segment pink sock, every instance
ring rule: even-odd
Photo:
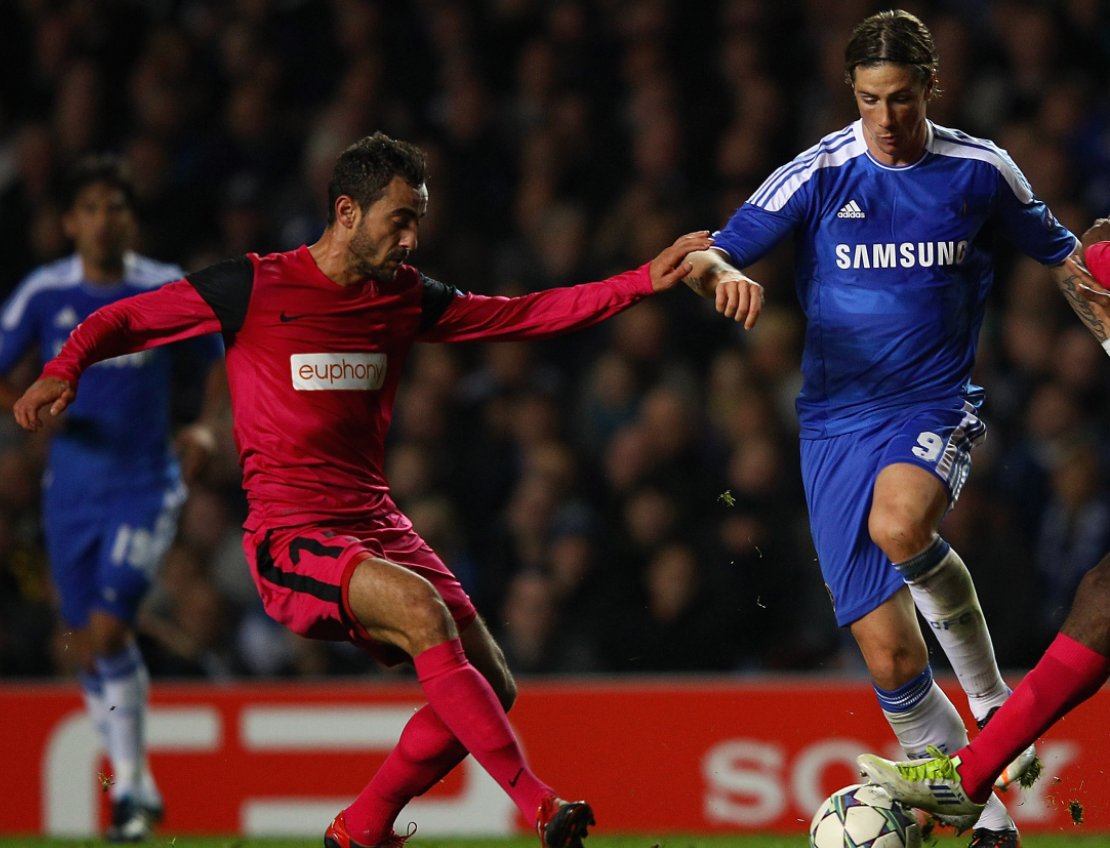
[[[986,801],[994,780],[1017,755],[1031,744],[1062,716],[1098,691],[1110,674],[1110,659],[1061,633],[1056,638],[1036,665],[1023,679],[1007,700],[973,741],[956,753],[962,760],[959,771],[965,790],[974,801]]]
[[[343,812],[346,824],[353,839],[363,845],[372,846],[384,841],[390,834],[401,810],[415,797],[421,795],[442,779],[467,756],[467,751],[429,706],[425,705],[412,716],[405,726],[396,746],[362,792]]]
[[[454,639],[428,649],[414,658],[414,665],[430,706],[437,716],[514,801],[528,822],[533,822],[542,799],[556,793],[537,778],[527,766],[506,714],[488,682],[468,661],[460,641]]]

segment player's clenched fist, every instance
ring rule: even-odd
[[[32,384],[16,402],[13,406],[13,412],[15,419],[20,426],[29,431],[35,432],[43,425],[38,414],[42,408],[49,406],[51,415],[57,416],[76,398],[76,391],[68,382],[55,377],[45,377]]]

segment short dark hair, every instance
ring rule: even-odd
[[[872,67],[885,63],[891,63],[909,66],[920,82],[926,83],[936,77],[939,58],[931,33],[922,21],[911,13],[898,9],[881,11],[867,18],[857,25],[845,50],[845,64],[846,82],[851,86],[854,82],[854,73],[857,67]]]
[[[107,184],[121,191],[129,208],[134,209],[136,200],[135,190],[128,165],[119,157],[113,154],[99,153],[84,156],[73,165],[62,180],[59,191],[59,200],[63,210],[71,210],[80,192],[90,185],[101,183]]]
[[[328,187],[328,225],[335,222],[335,201],[341,196],[349,196],[364,210],[383,196],[386,188],[395,176],[399,176],[415,189],[426,183],[426,155],[420,148],[410,143],[394,139],[379,131],[357,141],[341,153],[336,162]]]

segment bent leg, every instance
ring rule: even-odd
[[[366,558],[355,565],[347,589],[347,606],[371,638],[392,644],[412,655],[417,674],[432,712],[512,798],[527,820],[533,820],[543,800],[555,794],[551,788],[540,781],[528,767],[499,697],[485,677],[470,663],[446,605],[431,583],[409,570],[381,559]]]
[[[859,646],[873,680],[875,692],[884,714],[907,756],[912,759],[926,757],[926,745],[935,745],[947,751],[954,751],[966,742],[966,730],[955,708],[935,683],[909,590],[903,588],[878,608],[849,626]]]
[[[424,705],[407,723],[395,747],[369,783],[343,813],[351,836],[364,845],[374,845],[387,839],[401,810],[414,798],[422,795],[440,781],[466,757],[467,751],[429,705]],[[475,618],[460,635],[467,656],[490,684],[507,712],[515,699],[516,688],[501,651],[480,618]]]
[[[913,602],[908,589],[902,588],[886,601],[867,614],[849,624],[849,630],[859,647],[868,670],[876,685],[887,690],[897,689],[917,677],[928,664],[928,652],[917,621]]]
[[[1096,693],[1110,676],[1110,559],[1110,554],[1082,578],[1072,608],[1059,634],[1036,665],[1022,680],[1009,698],[973,742],[960,752],[961,762],[959,770],[969,796],[976,801],[986,796],[992,783],[1017,752],[1031,744],[1064,715]]]
[[[938,477],[921,467],[907,463],[896,463],[883,468],[876,481],[869,530],[874,541],[894,563],[909,587],[915,604],[934,634],[967,696],[972,713],[977,721],[982,721],[1005,700],[1009,692],[998,668],[991,639],[970,572],[958,554],[936,534],[936,528],[948,507],[948,491]]]
[[[921,759],[927,757],[926,747],[932,744],[949,753],[954,751],[967,743],[966,728],[955,707],[935,682],[909,590],[903,588],[885,603],[850,626],[874,680],[874,688],[884,714],[908,759]],[[999,800],[994,796],[975,824],[976,829],[1005,830],[1014,828],[1012,820]]]

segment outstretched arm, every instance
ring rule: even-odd
[[[38,413],[47,406],[52,415],[59,415],[75,398],[79,377],[89,366],[101,360],[221,330],[219,319],[188,281],[178,281],[152,291],[114,302],[96,311],[75,328],[57,356],[44,366],[42,374],[12,407],[16,420],[24,429],[35,431],[42,425]]]
[[[738,323],[743,323],[745,329],[751,329],[759,318],[764,300],[763,286],[745,275],[731,264],[723,251],[711,248],[688,255],[687,262],[694,267],[684,280],[690,288],[702,297],[714,300],[717,311]]]
[[[693,251],[703,250],[712,243],[707,231],[684,234],[644,266],[597,282],[549,289],[515,297],[489,296],[457,293],[431,326],[421,332],[419,339],[426,342],[509,341],[547,338],[592,326],[626,309],[645,297],[676,287],[693,270],[685,258]]]

